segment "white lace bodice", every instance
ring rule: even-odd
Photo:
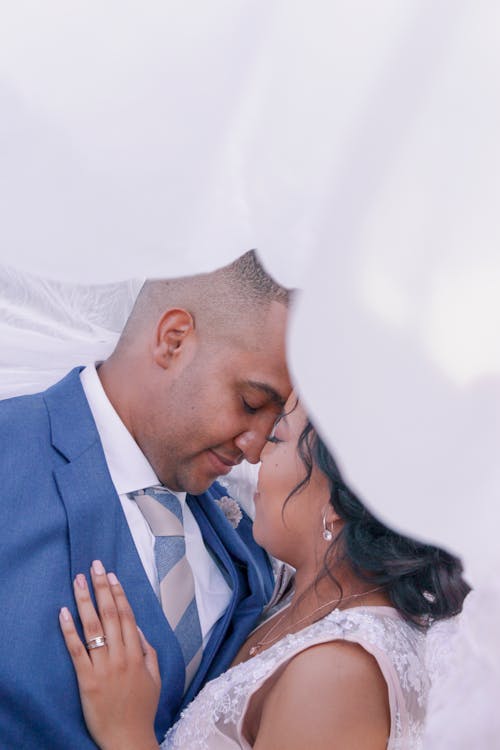
[[[342,611],[337,609],[318,622],[294,634],[287,636],[262,653],[230,669],[216,679],[208,683],[193,702],[183,711],[179,720],[168,732],[162,745],[162,750],[184,749],[195,750],[247,750],[251,747],[242,735],[244,717],[251,697],[279,667],[303,650],[318,643],[341,639],[358,643],[375,657],[387,683],[391,714],[391,728],[387,750],[416,750],[421,748],[421,740],[428,690],[424,659],[425,635],[407,623],[391,607],[358,607]]]

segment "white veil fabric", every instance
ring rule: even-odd
[[[295,381],[317,427],[337,455],[348,478],[366,502],[390,524],[461,555],[475,590],[454,638],[443,624],[429,643],[429,665],[436,676],[425,748],[437,750],[490,746],[499,733],[500,644],[496,635],[500,589],[495,581],[500,562],[497,533],[500,522],[500,300],[500,169],[498,71],[500,60],[500,5],[462,0],[356,3],[221,0],[178,3],[89,3],[70,9],[63,0],[21,0],[0,9],[0,127],[2,156],[0,242],[4,266],[0,272],[0,390],[3,397],[45,388],[73,365],[104,358],[111,350],[144,276],[164,277],[211,270],[255,246],[269,271],[283,284],[304,288],[294,311],[289,334],[289,358]]]
[[[86,285],[48,280],[7,267],[0,267],[0,398],[37,392],[50,386],[74,367],[105,359],[113,349],[143,282],[139,279],[114,284]]]

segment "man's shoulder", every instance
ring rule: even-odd
[[[37,394],[23,395],[14,397],[0,401],[0,434],[2,438],[8,433],[19,428],[25,433],[31,428],[34,423],[39,422],[47,421],[47,414],[42,392]]]
[[[47,434],[51,431],[50,418],[50,408],[59,408],[64,412],[71,401],[71,392],[76,392],[81,399],[85,399],[78,375],[78,370],[72,370],[64,378],[44,391],[0,400],[0,442],[5,446],[10,444],[17,445],[21,442],[26,441],[33,445],[33,440],[38,435]],[[72,417],[68,413],[68,418]]]
[[[40,479],[40,473],[44,467],[51,466],[50,455],[51,451],[50,424],[46,408],[41,394],[36,394],[16,397],[0,402],[0,473],[2,477],[4,492],[6,496],[13,490],[21,497],[22,488]]]

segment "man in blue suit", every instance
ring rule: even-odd
[[[113,355],[98,367],[77,368],[45,392],[0,402],[0,460],[2,485],[0,508],[0,748],[96,750],[84,724],[75,677],[57,622],[59,608],[69,605],[76,618],[72,592],[75,575],[87,571],[94,559],[119,576],[147,640],[157,649],[163,685],[155,727],[159,741],[179,711],[199,690],[205,681],[225,670],[258,619],[273,590],[272,571],[265,553],[253,542],[250,519],[245,513],[237,526],[225,517],[217,500],[227,493],[215,480],[245,458],[254,464],[291,388],[285,362],[284,343],[288,293],[268,276],[252,251],[225,268],[200,276],[145,283]],[[180,501],[187,562],[192,572],[202,645],[199,667],[188,679],[180,641],[184,634],[173,630],[161,607],[154,534],[135,499],[142,490],[160,485],[169,489]],[[168,593],[182,599],[183,591]]]

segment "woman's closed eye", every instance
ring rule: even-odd
[[[276,444],[284,442],[283,440],[279,438],[272,434],[266,437],[266,441],[270,443]]]
[[[284,438],[286,437],[286,428],[284,433],[284,429],[286,426],[286,419],[282,413],[276,420],[270,434],[266,437],[266,441],[273,444],[277,444],[285,442]]]

